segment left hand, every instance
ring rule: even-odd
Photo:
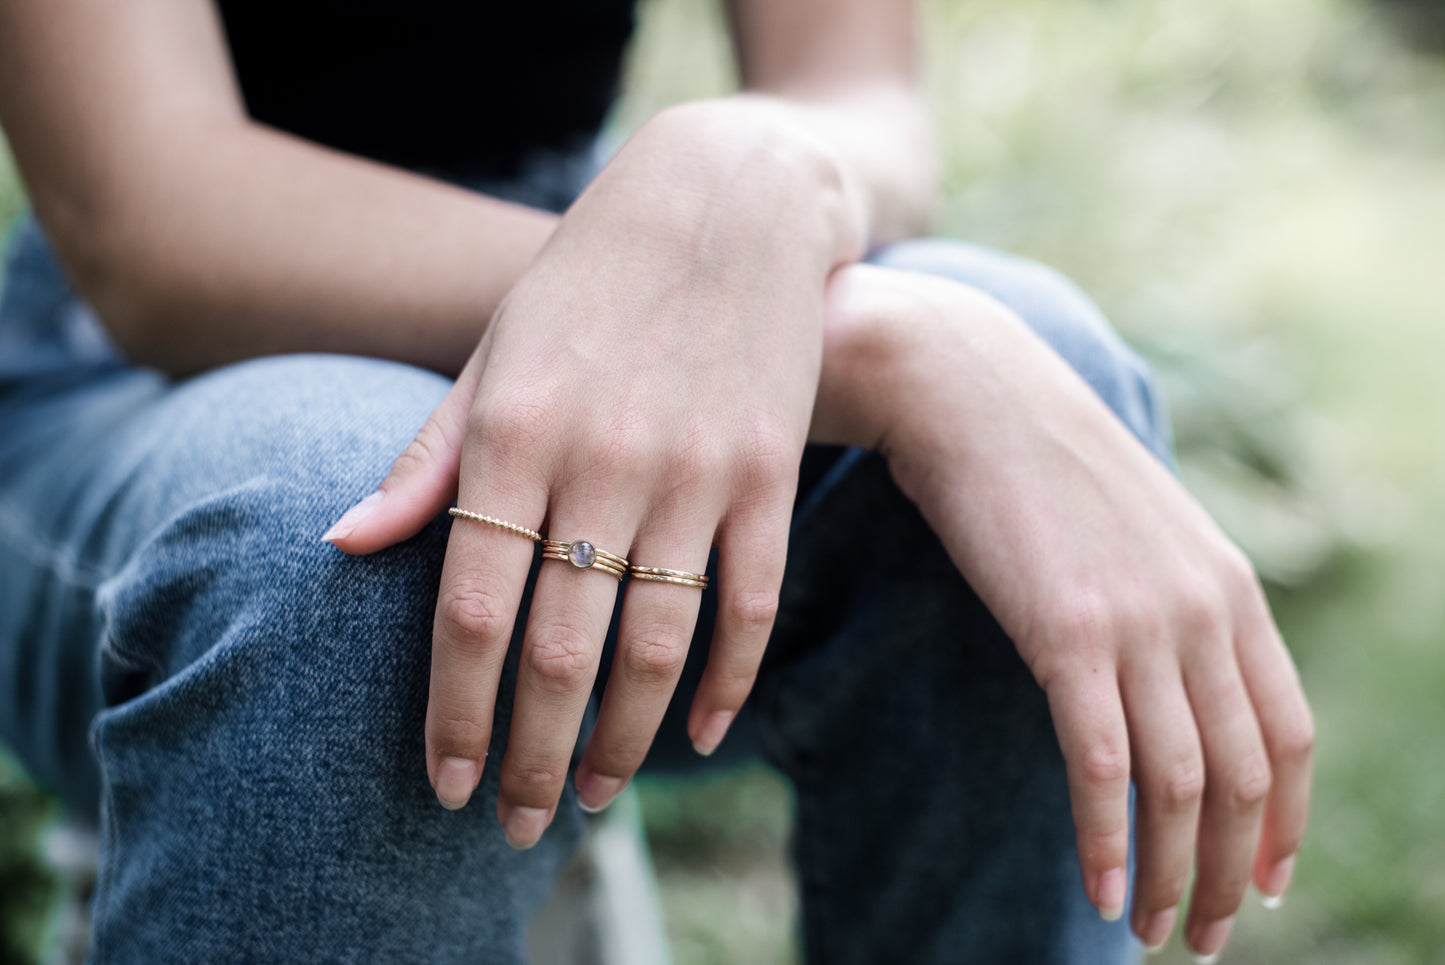
[[[411,534],[459,496],[460,507],[525,526],[560,540],[581,539],[642,565],[699,573],[718,546],[719,613],[706,672],[695,697],[688,728],[699,751],[711,752],[746,698],[770,632],[783,570],[791,506],[821,364],[823,288],[828,271],[854,244],[825,194],[809,193],[814,157],[782,127],[754,127],[734,106],[704,106],[662,114],[642,129],[567,213],[553,237],[508,296],[452,390],[382,482],[370,514],[333,538],[348,552],[369,552]],[[426,746],[428,774],[443,805],[461,808],[477,786],[491,738],[494,702],[533,553],[529,542],[501,529],[462,521],[450,533],[435,623]],[[505,758],[500,764],[499,817],[513,846],[534,845],[554,816],[618,591],[611,576],[546,561],[538,578],[526,627]],[[700,605],[696,588],[635,580],[628,585],[614,662],[597,723],[575,777],[580,802],[592,809],[607,805],[640,766],[678,680]]]

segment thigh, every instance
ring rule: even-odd
[[[0,732],[36,773],[81,808],[101,802],[102,854],[93,925],[97,961],[186,959],[333,960],[377,956],[396,961],[521,961],[526,923],[581,834],[581,816],[567,807],[539,848],[520,854],[506,846],[495,816],[495,769],[490,770],[470,809],[443,811],[428,786],[422,743],[432,618],[449,521],[439,517],[412,540],[368,557],[348,557],[319,538],[333,520],[374,487],[450,385],[435,375],[388,362],[333,356],[292,356],[242,363],[176,385],[153,374],[109,363],[16,381],[0,400],[0,457],[12,470],[0,483],[0,573],[15,605],[0,621],[0,662]],[[496,757],[505,738],[511,674],[499,698]]]

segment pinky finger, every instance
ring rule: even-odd
[[[1126,899],[1129,826],[1129,789],[1130,759],[1126,721],[1115,676],[1087,670],[1072,676],[1064,674],[1047,690],[1051,712],[1065,761],[1082,875],[1088,897],[1105,920],[1114,921],[1122,916]]]
[[[786,558],[789,506],[785,502],[779,509],[762,509],[728,521],[719,544],[718,583],[718,610],[707,666],[696,692],[688,721],[688,733],[698,754],[709,755],[715,751],[751,691],[776,618]]]

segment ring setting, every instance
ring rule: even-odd
[[[585,540],[565,541],[542,539],[542,558],[560,560],[571,563],[575,567],[582,569],[597,569],[607,573],[620,580],[627,574],[629,563],[625,558],[596,547],[592,542]]]
[[[579,569],[596,569],[609,574],[620,580],[629,575],[634,579],[707,589],[710,578],[705,574],[664,568],[633,565],[623,557],[598,548],[588,540],[565,541],[545,539],[537,531],[493,517],[453,507],[447,511],[451,517],[473,521],[499,528],[541,544],[543,558],[564,561]]]

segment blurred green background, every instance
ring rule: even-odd
[[[1315,709],[1320,732],[1312,829],[1285,909],[1270,913],[1249,902],[1225,961],[1240,963],[1445,963],[1445,647],[1445,311],[1445,62],[1440,4],[1419,0],[930,0],[924,30],[946,191],[938,231],[1047,260],[1075,277],[1161,368],[1172,398],[1185,479],[1260,567]],[[784,857],[790,801],[785,786],[758,769],[689,785],[643,782],[643,799],[675,960],[680,964],[797,961],[791,881]],[[731,73],[721,22],[711,0],[648,0],[617,129],[625,130],[665,103],[727,90]],[[44,931],[44,909],[60,887],[36,856],[36,837],[54,808],[11,767],[0,762],[0,961],[27,961]],[[12,169],[0,158],[0,220],[22,205]],[[1160,962],[1188,962],[1176,938]]]

